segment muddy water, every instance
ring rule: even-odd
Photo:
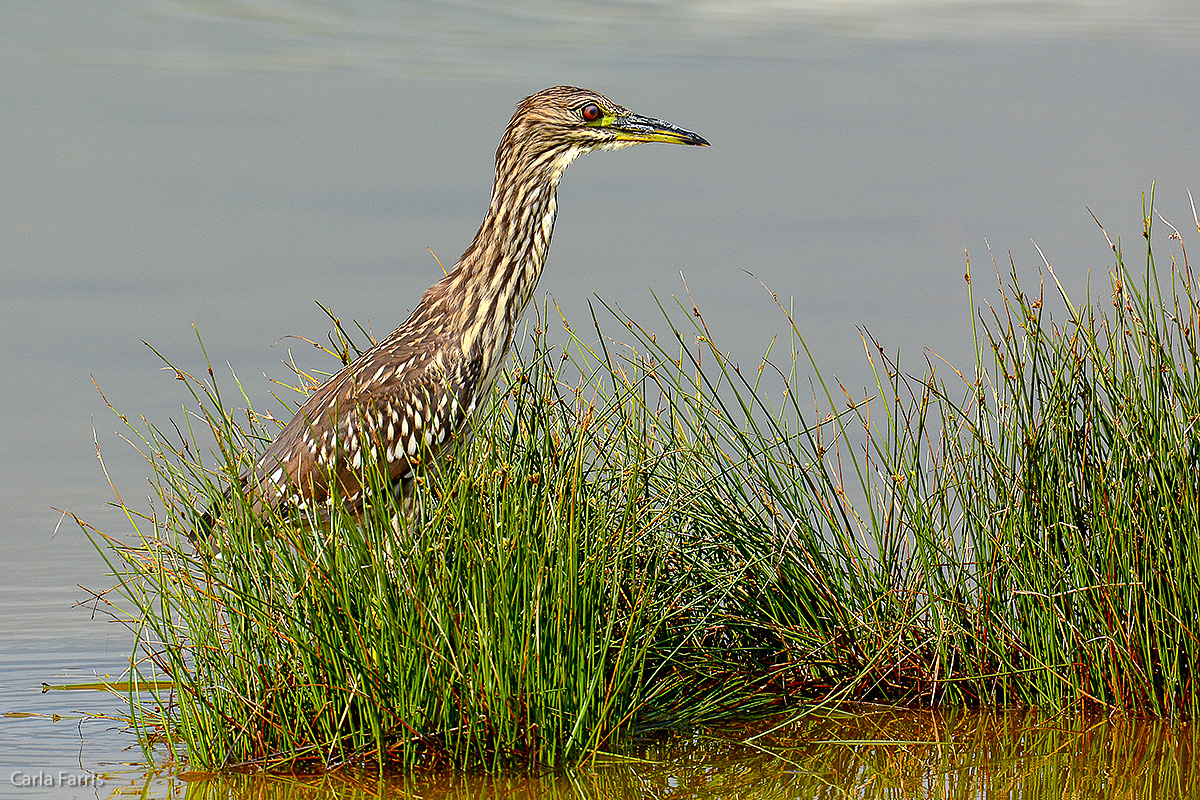
[[[265,800],[300,800],[310,798],[510,798],[622,798],[782,800],[820,798],[956,799],[999,798],[1046,800],[1065,798],[1190,798],[1200,794],[1199,741],[1193,727],[1156,722],[1081,717],[1055,719],[1028,712],[913,712],[864,707],[850,715],[807,720],[777,729],[706,730],[638,744],[621,760],[610,758],[560,775],[488,777],[420,777],[390,780],[240,776],[131,779],[125,790],[145,789],[148,797],[222,798],[243,797]]]

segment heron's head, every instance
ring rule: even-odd
[[[557,86],[535,93],[520,103],[506,131],[497,154],[498,161],[515,156],[525,166],[543,167],[557,178],[569,163],[577,156],[595,149],[615,149],[640,143],[655,142],[707,146],[708,142],[701,136],[665,121],[637,114],[594,91],[575,87]]]

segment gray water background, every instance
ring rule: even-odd
[[[266,376],[288,378],[283,359],[327,370],[334,362],[288,334],[322,340],[329,326],[314,299],[383,333],[399,323],[440,270],[427,248],[449,266],[468,243],[487,204],[495,144],[518,100],[557,82],[589,86],[638,111],[696,130],[713,142],[708,150],[656,146],[590,156],[571,167],[563,182],[554,246],[536,298],[550,297],[582,328],[594,294],[662,331],[654,299],[690,292],[718,342],[741,363],[752,363],[787,325],[758,280],[794,306],[800,329],[826,374],[859,389],[871,384],[858,327],[867,328],[919,372],[926,348],[966,367],[974,353],[963,277],[966,249],[975,267],[977,304],[994,297],[986,241],[1005,268],[1009,252],[1031,284],[1037,280],[1037,242],[1068,289],[1105,294],[1111,254],[1087,207],[1140,259],[1142,194],[1155,180],[1159,208],[1199,254],[1186,190],[1200,188],[1200,11],[1187,2],[723,2],[267,2],[63,2],[0,4],[0,570],[0,712],[66,715],[0,718],[0,796],[107,796],[107,789],[14,786],[13,771],[82,774],[142,758],[110,722],[81,720],[71,712],[115,710],[102,696],[40,692],[40,686],[118,673],[128,656],[130,635],[71,605],[108,584],[103,563],[75,525],[54,509],[68,509],[107,533],[128,533],[96,456],[97,440],[116,488],[134,505],[148,493],[146,464],[118,435],[121,425],[98,396],[93,377],[118,411],[162,425],[181,418],[185,395],[143,340],[195,374],[203,370],[194,324],[226,385],[231,364],[257,407],[279,411]],[[1160,265],[1179,250],[1157,226]]]

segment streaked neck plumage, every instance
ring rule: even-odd
[[[543,143],[522,138],[519,131],[510,126],[497,151],[495,180],[489,209],[473,241],[452,271],[433,289],[444,300],[455,298],[455,308],[449,309],[465,355],[482,354],[483,371],[489,381],[495,376],[518,322],[537,286],[550,246],[557,209],[556,189],[565,169],[585,148],[573,143],[547,149]]]

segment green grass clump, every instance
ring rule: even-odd
[[[669,657],[671,618],[687,612],[678,570],[669,567],[678,521],[689,514],[680,484],[664,477],[686,459],[653,441],[641,385],[627,384],[602,399],[583,399],[589,383],[566,394],[558,373],[563,359],[538,344],[533,362],[515,365],[468,448],[446,467],[421,477],[415,505],[405,506],[384,489],[380,474],[367,474],[375,500],[358,521],[339,509],[328,523],[298,514],[254,520],[241,496],[227,501],[199,464],[191,440],[172,451],[159,430],[146,437],[165,509],[134,524],[154,530],[131,548],[111,543],[123,589],[138,610],[139,637],[156,672],[174,679],[174,691],[152,699],[156,719],[138,702],[142,723],[155,721],[164,737],[184,740],[190,759],[206,768],[253,764],[292,768],[451,766],[473,768],[563,763],[614,745],[651,700],[678,687],[683,660]],[[245,433],[223,412],[218,393],[198,383],[203,419],[225,445],[226,472],[243,464]],[[202,524],[194,509],[207,504],[220,508],[219,557],[206,542],[193,552],[186,535]],[[657,709],[662,721],[702,714],[703,700],[693,708]]]
[[[1200,599],[1200,394],[1197,374],[1198,292],[1185,256],[1161,281],[1149,248],[1151,209],[1145,209],[1146,263],[1134,273],[1116,246],[1110,307],[1023,292],[1013,269],[995,304],[975,320],[977,362],[972,370],[934,369],[910,375],[866,334],[877,386],[865,396],[824,383],[794,321],[788,352],[743,369],[726,358],[690,305],[662,337],[612,311],[625,343],[597,334],[600,346],[552,345],[538,329],[501,381],[469,447],[423,478],[411,506],[401,507],[368,470],[374,501],[357,520],[336,509],[327,523],[287,511],[257,520],[241,496],[222,492],[273,434],[252,411],[237,419],[211,380],[180,374],[192,391],[197,429],[140,432],[158,495],[150,511],[130,512],[135,540],[98,539],[129,603],[139,677],[172,682],[169,691],[149,685],[129,697],[141,739],[183,744],[193,769],[251,765],[291,769],[557,766],[619,748],[630,734],[858,700],[955,705],[1031,704],[1054,710],[1087,707],[1169,717],[1195,717],[1200,707],[1194,676]],[[186,540],[213,504],[220,510],[219,556]],[[352,348],[339,324],[333,347],[348,358]]]
[[[1152,208],[1144,208],[1146,256],[1141,268],[1129,269],[1117,244],[1109,294],[1097,305],[1072,303],[1047,265],[1057,296],[1025,293],[1013,269],[997,303],[979,316],[976,329],[977,362],[972,373],[936,367],[934,358],[920,377],[904,373],[869,336],[879,395],[837,422],[843,436],[867,435],[862,459],[851,459],[867,502],[854,523],[841,526],[872,541],[867,588],[853,590],[852,623],[840,630],[871,659],[854,684],[843,684],[841,697],[876,695],[923,704],[1026,704],[1057,710],[1083,708],[1177,718],[1195,718],[1200,710],[1196,673],[1200,608],[1200,293],[1186,257],[1159,271],[1150,248]],[[810,627],[793,614],[780,623],[790,634]],[[1051,304],[1063,309],[1059,321],[1051,318]],[[834,572],[830,583],[849,583]]]
[[[1200,693],[1195,685],[1200,611],[1200,342],[1200,294],[1186,257],[1172,264],[1162,283],[1149,246],[1141,269],[1126,269],[1120,247],[1112,246],[1118,262],[1110,275],[1110,302],[1076,306],[1063,294],[1066,313],[1060,327],[1046,322],[1045,302],[1014,289],[987,325],[986,344],[992,356],[993,401],[977,398],[957,406],[968,427],[946,452],[964,516],[962,530],[978,563],[973,588],[981,615],[1010,626],[993,641],[1014,640],[1020,647],[989,647],[986,652],[999,672],[1028,674],[1009,689],[1007,696],[1034,704],[1057,706],[1081,704],[1157,716],[1195,718],[1200,710]],[[1153,210],[1146,208],[1144,235],[1150,241]]]

